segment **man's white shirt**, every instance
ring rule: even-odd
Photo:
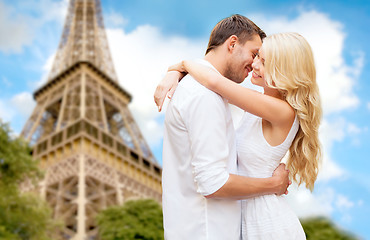
[[[204,197],[218,191],[227,181],[230,173],[237,174],[235,132],[229,108],[227,101],[220,96],[201,85],[188,74],[179,84],[166,110],[163,150],[163,163],[162,182],[163,192],[162,197],[165,237],[168,240],[226,240],[240,239],[240,225],[241,217],[240,202],[235,200],[208,199]],[[211,64],[203,59],[199,61],[213,68]]]

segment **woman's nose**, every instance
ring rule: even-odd
[[[255,69],[257,69],[257,64],[258,66],[257,61],[255,57],[252,64],[252,68]]]

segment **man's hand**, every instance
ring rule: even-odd
[[[166,97],[171,98],[177,87],[179,81],[183,76],[183,74],[177,71],[169,71],[161,81],[158,85],[154,94],[154,100],[159,112],[161,111],[164,101]]]
[[[289,172],[290,171],[286,170],[286,167],[284,163],[281,163],[275,170],[272,177],[276,180],[277,186],[275,194],[280,196],[280,195],[284,194],[288,194],[288,190],[287,189],[291,183],[291,181],[289,181]]]

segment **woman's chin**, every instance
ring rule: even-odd
[[[257,80],[253,77],[251,77],[251,80],[250,80],[253,85],[258,85],[258,81],[255,81]]]
[[[250,80],[253,85],[261,87],[264,87],[263,83],[262,85],[261,82],[256,79],[252,77],[251,80]]]

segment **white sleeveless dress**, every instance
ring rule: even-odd
[[[286,202],[283,196],[269,195],[257,197],[242,201],[242,240],[296,240],[307,239],[298,218]],[[238,170],[240,175],[251,177],[262,178],[271,177],[274,171],[288,150],[299,128],[299,121],[296,117],[288,135],[284,142],[277,146],[272,146],[264,139],[262,128],[262,119],[258,117],[246,112],[239,127],[236,132],[237,136]]]

